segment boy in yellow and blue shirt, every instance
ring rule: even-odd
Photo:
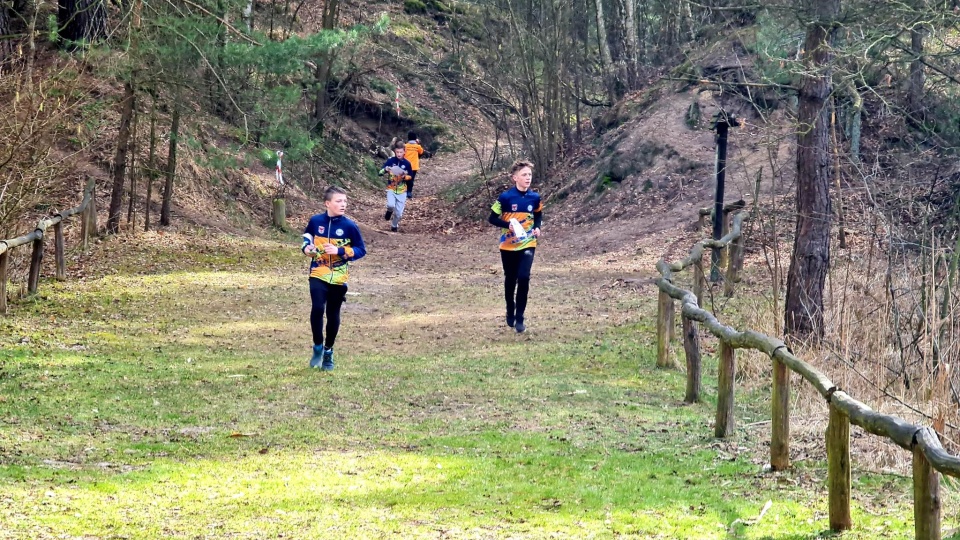
[[[407,198],[407,181],[411,178],[410,174],[412,167],[409,161],[404,158],[405,146],[403,142],[397,142],[394,146],[394,157],[389,158],[380,170],[379,175],[388,174],[388,179],[386,188],[387,204],[387,209],[384,215],[384,220],[391,220],[391,231],[398,232],[399,223],[404,210]]]
[[[502,193],[492,207],[488,222],[501,228],[500,251],[504,274],[504,293],[506,304],[506,322],[509,327],[514,327],[518,333],[523,333],[526,328],[524,315],[526,307],[531,273],[537,241],[541,235],[542,215],[542,203],[540,195],[530,189],[533,165],[526,161],[516,161],[511,168],[511,179],[516,185]]]
[[[336,187],[329,187],[324,194],[325,213],[312,216],[304,230],[301,251],[311,257],[309,281],[312,304],[310,319],[313,341],[313,354],[310,360],[310,367],[330,371],[334,369],[333,348],[341,324],[340,311],[346,296],[350,262],[358,260],[367,253],[358,225],[345,216],[347,198],[344,191]],[[326,336],[324,336],[324,315],[326,315]]]

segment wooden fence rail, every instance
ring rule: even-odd
[[[32,232],[12,239],[0,240],[0,314],[7,313],[7,285],[9,265],[9,256],[12,249],[30,243],[33,247],[28,278],[28,294],[36,294],[39,284],[40,268],[43,256],[45,239],[48,228],[53,227],[54,237],[56,272],[56,279],[63,280],[66,276],[65,253],[63,230],[63,224],[68,217],[82,213],[81,224],[81,241],[82,249],[87,250],[90,235],[95,233],[97,229],[95,194],[95,183],[93,179],[89,179],[84,190],[84,196],[80,205],[40,221]]]
[[[719,240],[703,240],[695,244],[686,258],[672,265],[661,259],[656,266],[661,276],[655,280],[660,292],[658,304],[658,365],[672,366],[669,351],[670,341],[668,327],[674,324],[672,314],[673,300],[680,301],[684,327],[684,348],[688,364],[687,403],[699,400],[700,355],[698,343],[686,343],[698,339],[697,322],[721,341],[721,353],[715,433],[716,437],[727,437],[734,429],[734,401],[735,349],[752,349],[760,351],[771,357],[773,382],[770,463],[772,469],[781,470],[789,467],[790,372],[796,373],[813,386],[827,402],[829,409],[829,424],[825,435],[828,461],[829,520],[831,529],[838,531],[852,528],[850,509],[851,491],[850,424],[856,425],[868,432],[888,439],[913,454],[915,537],[919,540],[937,540],[941,538],[940,517],[939,473],[960,478],[960,458],[945,451],[934,428],[915,425],[897,417],[876,412],[839,389],[825,374],[795,356],[783,341],[752,330],[740,331],[720,323],[714,315],[700,307],[703,283],[702,259],[705,248],[732,248],[742,250],[742,223],[747,216],[743,212],[736,214],[726,235]],[[673,274],[692,266],[695,274],[694,293],[673,285]],[[725,291],[736,279],[741,253],[727,257],[728,275]]]

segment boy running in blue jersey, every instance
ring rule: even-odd
[[[542,202],[539,194],[530,190],[533,164],[527,161],[517,161],[511,166],[510,173],[515,186],[501,194],[492,207],[488,222],[503,229],[500,238],[500,251],[504,274],[507,325],[514,328],[519,334],[526,330],[524,318],[532,266],[542,223]]]
[[[341,324],[340,311],[346,295],[349,261],[360,260],[367,252],[357,224],[344,215],[347,204],[347,197],[344,191],[336,187],[328,187],[324,195],[325,213],[312,216],[303,233],[302,252],[312,258],[310,268],[309,281],[312,304],[310,319],[313,341],[313,353],[309,364],[311,368],[318,367],[326,372],[334,369],[333,348]],[[326,313],[326,336],[324,339],[323,320]]]
[[[399,223],[402,216],[407,198],[407,182],[411,177],[412,166],[408,160],[404,159],[405,149],[404,143],[398,141],[394,146],[394,157],[389,158],[384,164],[378,174],[388,174],[388,180],[386,188],[387,202],[387,209],[384,215],[384,220],[391,220],[391,231],[398,232]]]

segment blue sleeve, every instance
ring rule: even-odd
[[[350,237],[351,243],[351,247],[353,250],[353,256],[349,259],[352,261],[358,260],[366,255],[365,245],[358,226],[354,223],[352,224]]]
[[[542,206],[542,201],[539,195],[536,204],[535,208],[539,208],[542,210],[533,212],[534,223],[533,228],[542,228],[542,221],[543,217]]]
[[[488,218],[488,222],[492,225],[503,228],[509,228],[509,223],[500,218],[500,215],[493,211],[491,213]]]

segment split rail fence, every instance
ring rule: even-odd
[[[38,288],[47,230],[53,226],[56,268],[55,278],[63,281],[66,277],[66,265],[63,224],[71,216],[81,213],[81,245],[83,250],[87,249],[90,235],[96,234],[97,220],[94,179],[90,179],[85,187],[83,199],[80,205],[40,221],[32,232],[12,239],[0,240],[0,314],[7,313],[7,288],[10,254],[14,248],[32,243],[32,253],[27,285],[28,294],[35,294]]]
[[[669,348],[674,326],[674,299],[681,304],[683,343],[687,365],[686,403],[699,402],[700,384],[700,356],[698,322],[720,340],[720,351],[715,436],[723,439],[733,433],[736,359],[736,349],[755,349],[771,357],[773,383],[771,417],[770,467],[775,471],[789,468],[790,373],[795,372],[815,388],[829,404],[829,418],[825,439],[828,461],[829,524],[834,531],[850,529],[852,525],[850,508],[851,490],[850,423],[859,426],[868,432],[886,438],[912,454],[915,530],[917,540],[940,540],[941,533],[940,473],[960,479],[960,458],[945,451],[934,428],[915,425],[895,416],[875,412],[840,389],[823,373],[795,356],[783,341],[752,330],[740,331],[720,323],[712,313],[701,308],[704,281],[703,256],[705,248],[727,249],[724,295],[731,296],[742,264],[743,250],[742,224],[748,213],[741,212],[734,215],[729,231],[719,240],[700,240],[682,261],[671,264],[661,259],[656,266],[661,276],[655,280],[659,289],[658,306],[658,366],[673,367]],[[673,284],[674,274],[693,266],[695,291],[688,291]]]

